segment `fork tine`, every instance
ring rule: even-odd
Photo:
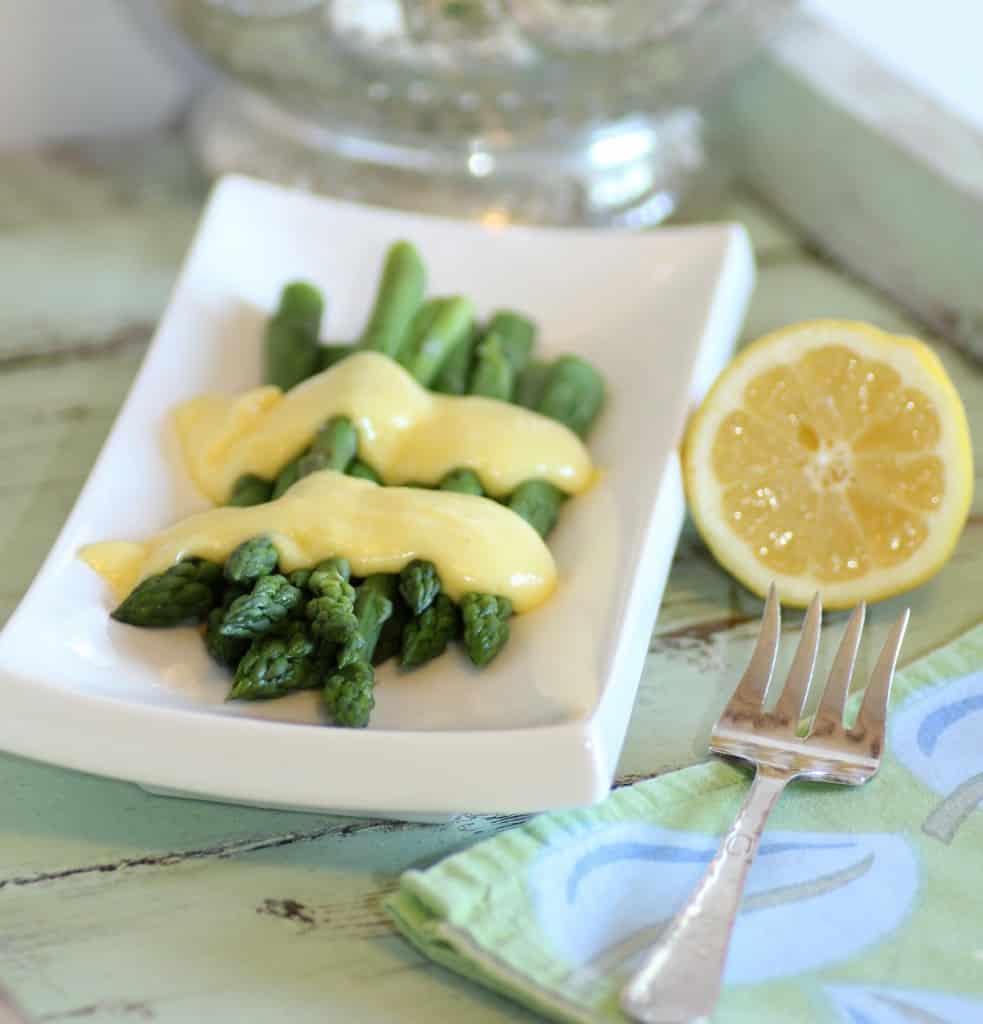
[[[763,704],[773,675],[778,650],[780,631],[780,605],[775,584],[771,583],[762,616],[762,621],[755,647],[747,667],[732,696],[728,707],[740,705],[759,706]]]
[[[852,613],[845,630],[826,683],[820,704],[809,733],[810,737],[829,735],[841,725],[846,699],[853,673],[865,620],[866,605],[862,601]]]
[[[780,697],[773,713],[778,722],[788,727],[794,732],[800,719],[814,671],[818,650],[822,617],[821,595],[817,592],[809,606],[804,621],[800,641]]]
[[[875,757],[879,755],[882,743],[889,696],[898,657],[910,615],[910,609],[905,609],[892,628],[877,661],[866,690],[856,722],[850,733],[853,737],[869,741]]]

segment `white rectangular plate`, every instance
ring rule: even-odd
[[[143,367],[75,507],[38,576],[0,637],[0,749],[38,759],[186,795],[309,810],[406,815],[528,811],[586,803],[602,798],[611,783],[684,510],[676,450],[686,413],[731,353],[751,289],[754,263],[742,228],[714,225],[637,234],[515,228],[499,229],[336,202],[240,178],[218,184]],[[514,621],[512,641],[492,666],[478,673],[455,651],[408,675],[387,664],[380,671],[372,726],[362,732],[325,727],[313,691],[266,703],[225,704],[230,679],[208,660],[196,630],[138,630],[109,620],[110,597],[101,580],[75,557],[80,545],[101,539],[142,537],[205,505],[182,471],[167,414],[176,402],[204,391],[237,391],[259,383],[262,328],[286,280],[310,278],[330,297],[325,338],[355,338],[367,316],[385,249],[398,238],[412,239],[427,261],[431,294],[467,293],[483,314],[507,305],[537,319],[543,352],[573,351],[592,358],[609,380],[609,401],[589,442],[602,479],[589,493],[569,503],[551,540],[562,584],[548,605]]]

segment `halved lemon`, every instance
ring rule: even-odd
[[[763,596],[773,579],[783,602],[803,606],[820,589],[825,606],[836,608],[889,597],[923,582],[947,562],[966,520],[972,495],[973,470],[970,437],[962,403],[940,360],[924,343],[858,322],[823,320],[793,325],[763,337],[745,349],[722,373],[690,423],[684,445],[684,475],[690,509],[698,529],[719,563],[750,589]]]

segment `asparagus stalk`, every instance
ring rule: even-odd
[[[406,604],[414,615],[420,615],[430,606],[441,591],[441,583],[436,568],[431,561],[415,560],[404,567],[399,576],[399,591]]]
[[[347,474],[353,477],[368,480],[377,484],[382,484],[382,480],[372,467],[358,458],[354,458],[347,468]]]
[[[248,639],[223,636],[220,630],[227,606],[242,593],[236,588],[230,588],[227,594],[227,600],[220,606],[215,608],[209,613],[204,634],[204,641],[207,652],[216,662],[224,667],[234,670],[251,644]]]
[[[457,608],[446,594],[440,592],[429,607],[418,617],[413,618],[403,627],[402,642],[401,663],[405,668],[422,664],[442,654],[459,629],[459,613]]]
[[[520,314],[510,310],[502,310],[494,313],[487,326],[487,335],[497,334],[504,354],[516,375],[522,372],[530,357],[535,342],[536,328],[534,323]]]
[[[320,346],[318,353],[318,364],[317,369],[319,373],[330,368],[355,351],[355,346],[347,343],[335,343]]]
[[[507,402],[511,400],[515,385],[515,372],[512,364],[505,354],[500,336],[494,332],[488,332],[477,347],[477,356],[473,371],[469,390],[472,394]]]
[[[421,257],[413,245],[404,240],[394,244],[388,251],[371,315],[359,343],[361,348],[376,350],[397,359],[408,342],[410,325],[422,302],[425,286],[426,272]]]
[[[273,483],[253,474],[245,474],[236,481],[228,500],[227,505],[245,507],[264,503],[270,500],[273,495]]]
[[[345,417],[333,417],[316,434],[308,450],[300,457],[297,467],[298,479],[316,471],[329,469],[344,473],[355,457],[358,443],[357,433],[351,421]]]
[[[559,421],[581,436],[587,433],[600,410],[604,397],[604,380],[592,365],[576,356],[563,356],[554,362],[546,374],[542,393],[536,404],[537,411]],[[561,491],[546,481],[534,479],[523,482],[510,497],[509,507],[525,519],[545,538],[555,526],[562,504],[567,498]]]
[[[355,591],[349,582],[350,570],[348,563],[343,559],[336,558],[320,563],[308,579],[307,587],[315,596],[306,604],[306,614],[311,623],[311,631],[318,640],[329,643],[347,643],[358,632],[358,622],[354,613]]]
[[[254,638],[269,632],[280,623],[285,621],[302,600],[302,592],[280,574],[272,574],[259,577],[249,592],[235,599],[226,612],[220,628],[221,634],[228,637]]]
[[[339,653],[338,664],[342,668],[356,661],[371,662],[383,626],[392,614],[396,591],[396,577],[388,574],[375,574],[367,577],[357,589],[354,610],[358,625],[358,633],[361,643],[347,643]]]
[[[410,352],[405,365],[418,382],[426,387],[430,386],[455,347],[465,339],[472,326],[473,310],[471,301],[461,296],[441,301],[430,327],[422,334],[414,350]]]
[[[460,395],[466,393],[471,376],[475,349],[478,338],[478,331],[473,323],[471,328],[452,350],[437,375],[433,385],[433,390],[443,393]]]
[[[314,656],[316,647],[304,623],[292,619],[279,631],[256,638],[242,656],[236,669],[233,686],[228,699],[254,700],[276,698],[299,689],[311,686],[314,678]]]
[[[260,577],[275,573],[278,561],[278,552],[269,537],[259,536],[245,541],[232,551],[226,561],[224,568],[225,579],[234,584],[252,586]]]
[[[358,644],[349,641],[342,649],[338,659],[338,669],[329,678],[324,688],[322,699],[327,710],[337,725],[347,727],[363,727],[367,725],[375,703],[373,694],[375,678],[372,660],[383,626],[392,614],[396,590],[395,577],[388,575],[374,575],[366,578],[358,590],[355,605],[355,614],[358,621]]]
[[[398,356],[398,361],[405,367],[409,368],[416,352],[432,326],[441,308],[447,300],[443,298],[433,298],[423,303],[417,311],[410,324],[406,343],[402,346]]]
[[[392,597],[393,606],[391,615],[383,625],[372,657],[372,664],[378,666],[392,657],[399,655],[401,651],[403,630],[412,617],[411,613],[402,600],[397,588]]]
[[[518,376],[514,399],[516,403],[526,408],[537,409],[550,369],[550,365],[543,361],[533,360],[528,362]]]
[[[279,472],[274,482],[271,496],[272,500],[278,498],[284,493],[300,478],[300,463],[303,456],[299,455],[288,462]]]
[[[216,603],[222,576],[222,568],[214,563],[198,558],[188,558],[169,568],[163,573],[151,576],[141,582],[111,614],[112,619],[126,624],[143,627],[168,627],[203,619]]]
[[[317,371],[319,360],[319,331],[324,308],[323,298],[317,287],[305,282],[294,282],[283,288],[278,309],[267,325],[264,341],[265,382],[282,388],[285,392]]]
[[[484,491],[480,480],[475,472],[469,469],[458,469],[450,472],[442,479],[439,485],[440,490],[469,494],[476,496],[484,496]]]
[[[567,355],[559,358],[553,363],[546,378],[543,392],[536,407],[539,412],[564,424],[581,437],[586,435],[600,411],[604,398],[604,380],[592,365],[577,356]]]
[[[566,499],[566,495],[549,482],[538,479],[525,480],[514,492],[509,499],[509,508],[524,519],[545,539],[556,525],[561,507]]]
[[[490,663],[506,645],[510,634],[509,619],[512,613],[511,602],[504,598],[486,594],[468,593],[462,598],[460,607],[463,624],[463,643],[470,659],[477,666],[482,667]]]

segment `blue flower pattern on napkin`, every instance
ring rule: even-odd
[[[945,993],[881,986],[857,985],[831,985],[825,987],[825,992],[836,1009],[843,1024],[979,1024],[983,1019],[983,1001],[955,996]]]
[[[902,837],[889,834],[774,832],[765,835],[750,875],[727,966],[727,983],[749,984],[790,976],[845,960],[896,929],[910,912],[918,885],[918,864],[913,850]],[[545,849],[530,874],[538,922],[558,956],[578,972],[626,971],[652,941],[699,879],[716,850],[717,837],[642,824],[617,824],[593,830],[576,839],[569,837]]]
[[[917,692],[893,715],[890,730],[890,740],[894,756],[932,790],[944,798],[926,819],[922,827],[926,833],[947,843],[952,841],[962,823],[983,800],[983,672],[976,673]]]

